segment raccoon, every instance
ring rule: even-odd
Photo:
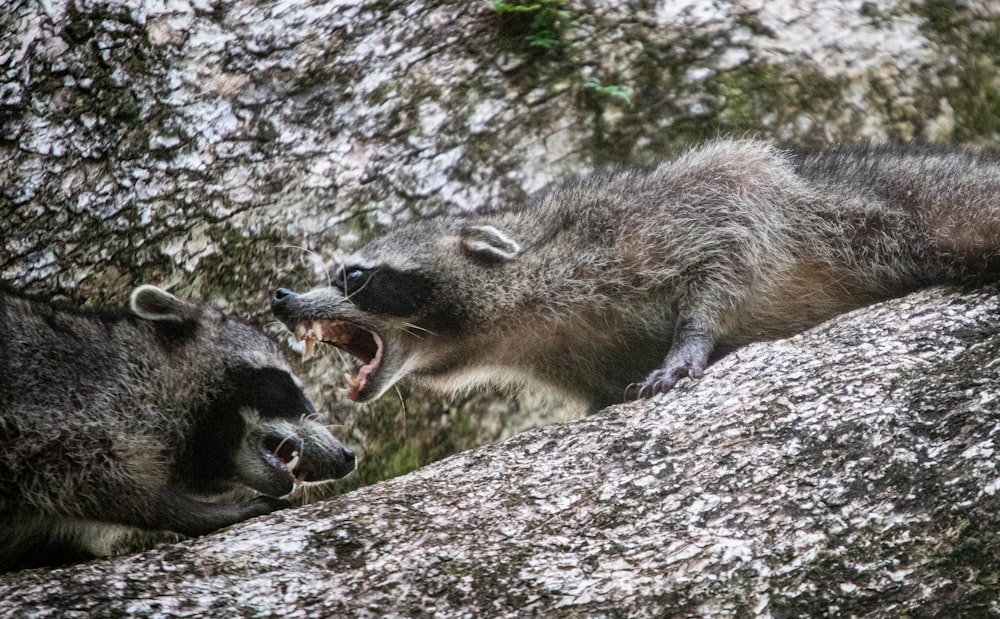
[[[340,478],[355,469],[355,455],[314,420],[314,410],[276,345],[258,330],[207,307],[184,301],[154,286],[137,287],[131,295],[131,310],[96,311],[46,303],[7,291],[0,296],[0,571],[55,564],[134,550],[164,539],[201,535],[280,508],[296,483]]]
[[[377,397],[402,378],[446,393],[487,384],[554,388],[592,410],[628,399],[668,391],[683,377],[700,377],[711,360],[750,342],[788,336],[841,313],[935,283],[993,278],[1000,239],[1000,161],[996,157],[915,145],[844,147],[812,152],[781,148],[764,141],[721,139],[654,166],[608,169],[559,185],[520,205],[397,225],[334,268],[328,284],[303,294],[280,288],[272,297],[272,311],[311,351],[317,342],[330,343],[362,361],[348,395],[359,402]]]

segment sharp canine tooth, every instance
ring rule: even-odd
[[[305,351],[303,356],[303,360],[307,360],[312,358],[315,353],[315,348],[316,340],[308,337],[304,340],[305,344]]]
[[[323,330],[321,324],[314,324],[312,328],[312,334],[314,338],[318,341],[323,341]]]
[[[297,466],[300,460],[300,456],[297,451],[292,453],[292,457],[289,461],[284,464],[289,472],[294,474]]]

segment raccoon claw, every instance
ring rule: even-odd
[[[687,377],[694,379],[701,378],[708,363],[708,359],[713,346],[713,341],[697,332],[688,332],[669,354],[662,367],[650,373],[642,384],[637,386],[636,399],[648,398],[658,393],[665,393],[674,387],[680,379]]]
[[[682,362],[674,365],[669,365],[654,371],[638,387],[636,394],[636,399],[648,398],[658,393],[665,393],[674,387],[681,378],[688,377],[694,379],[703,377],[703,369]]]

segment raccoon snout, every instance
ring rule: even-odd
[[[273,292],[271,300],[271,307],[273,311],[293,303],[299,297],[298,293],[286,288],[278,288]]]
[[[294,328],[294,317],[295,311],[300,299],[300,295],[292,290],[285,288],[278,288],[273,293],[271,299],[271,310],[274,316],[291,328]]]
[[[339,478],[344,477],[355,470],[357,466],[357,458],[354,452],[350,448],[345,445],[340,445],[340,450],[339,457],[334,459],[334,477]]]

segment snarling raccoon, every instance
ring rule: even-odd
[[[348,392],[354,400],[370,400],[402,378],[447,392],[489,383],[551,386],[592,408],[669,390],[682,377],[700,377],[711,360],[748,342],[790,335],[843,312],[931,284],[991,276],[1000,245],[1000,163],[995,157],[916,146],[860,146],[810,152],[781,149],[767,142],[720,139],[659,165],[606,170],[557,186],[522,205],[402,224],[375,239],[332,271],[328,285],[302,294],[279,288],[272,298],[272,311],[310,349],[322,341],[349,352],[363,363]]]
[[[342,477],[354,469],[355,455],[313,419],[314,411],[275,344],[256,329],[204,306],[186,302],[158,288],[143,285],[132,292],[131,311],[95,311],[47,304],[12,293],[0,293],[0,570],[55,563],[122,552],[172,534],[196,536],[278,509],[298,481],[309,482]],[[236,503],[230,496],[241,493],[258,497]]]

